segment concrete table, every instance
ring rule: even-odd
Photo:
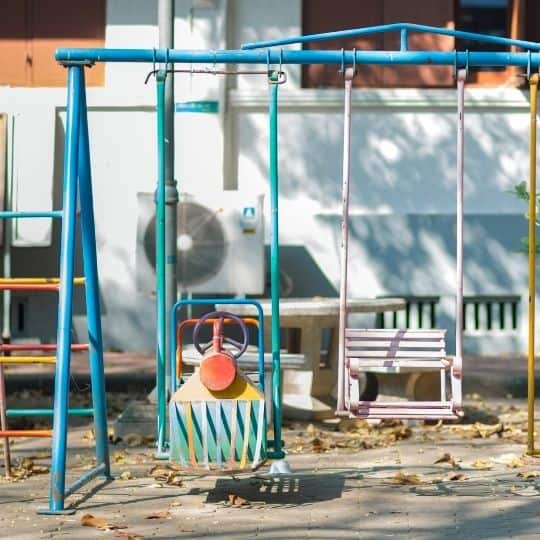
[[[318,398],[329,399],[337,381],[338,347],[339,298],[314,297],[312,298],[286,298],[280,300],[280,327],[288,330],[288,337],[282,345],[288,352],[303,354],[308,362],[310,370],[293,370],[283,369],[283,382],[284,408],[289,404],[296,411],[290,411],[290,416],[312,417],[321,417],[330,415],[333,409],[322,402]],[[370,299],[350,298],[348,302],[348,313],[375,313],[404,310],[406,306],[405,300],[398,298],[384,298]],[[272,312],[270,299],[258,299],[264,311],[265,327],[265,348],[270,351],[271,323]],[[215,309],[232,312],[241,316],[256,316],[255,307],[248,305],[217,304]],[[329,329],[331,333],[327,359],[323,363],[321,352],[322,338],[324,329]],[[304,410],[306,414],[297,414]]]

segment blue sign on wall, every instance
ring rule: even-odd
[[[175,105],[175,112],[207,113],[218,113],[219,107],[219,102],[216,100],[200,100],[198,101],[177,102]]]

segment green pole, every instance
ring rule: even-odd
[[[165,152],[166,145],[165,134],[165,89],[166,71],[160,70],[157,74],[157,139],[158,161],[158,173],[156,195],[156,241],[157,317],[156,385],[157,395],[157,441],[158,455],[165,453],[166,426],[166,302],[165,255]]]
[[[269,75],[270,98],[269,103],[269,171],[271,202],[271,231],[270,248],[271,270],[271,307],[272,377],[273,426],[274,430],[273,452],[268,456],[279,459],[285,457],[282,449],[281,428],[282,420],[281,399],[282,389],[280,359],[280,335],[279,294],[279,230],[278,197],[279,186],[278,179],[278,86],[277,82],[279,74],[273,71]]]

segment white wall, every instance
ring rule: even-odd
[[[450,226],[455,197],[455,94],[448,90],[354,90],[352,211],[354,236],[351,242],[351,294],[361,296],[410,291],[452,294],[454,260]],[[133,350],[152,350],[154,334],[153,299],[139,294],[135,288],[136,192],[153,191],[155,180],[155,84],[143,85],[150,65],[109,63],[106,67],[106,86],[88,89],[89,115],[98,244],[106,345]],[[470,292],[522,292],[526,273],[524,261],[509,248],[513,238],[503,236],[508,222],[489,221],[490,216],[520,216],[525,208],[505,192],[527,176],[527,96],[517,89],[470,89],[466,97],[466,213],[486,218],[469,227],[467,285]],[[305,248],[325,279],[337,288],[342,134],[342,92],[338,90],[302,90],[299,67],[287,67],[288,84],[280,89],[280,121],[281,243]],[[176,175],[181,191],[202,192],[221,189],[223,185],[251,193],[267,192],[267,84],[259,77],[220,77],[176,74],[176,102],[216,98],[220,104],[220,114],[176,114]],[[244,42],[301,34],[301,0],[217,0],[214,9],[201,9],[195,1],[177,0],[176,48],[237,48]],[[158,46],[157,2],[145,0],[108,0],[106,46],[148,48]],[[61,174],[65,89],[0,89],[1,108],[12,115],[37,104],[57,109],[57,145],[53,159],[57,198]],[[452,303],[444,299],[444,320],[451,323]],[[500,262],[500,268],[485,268],[484,259]]]

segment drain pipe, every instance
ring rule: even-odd
[[[177,299],[176,260],[177,214],[177,206],[179,198],[176,182],[174,178],[174,74],[168,72],[165,83],[165,214],[165,281],[166,285],[165,300],[167,319],[173,306]],[[174,0],[159,0],[158,7],[159,47],[165,49],[174,49],[174,31],[175,13]],[[170,342],[169,325],[164,322],[166,330],[165,359],[169,359]],[[174,69],[173,64],[163,65],[161,69]],[[166,369],[167,377],[170,370]],[[168,382],[164,388],[169,388]]]

